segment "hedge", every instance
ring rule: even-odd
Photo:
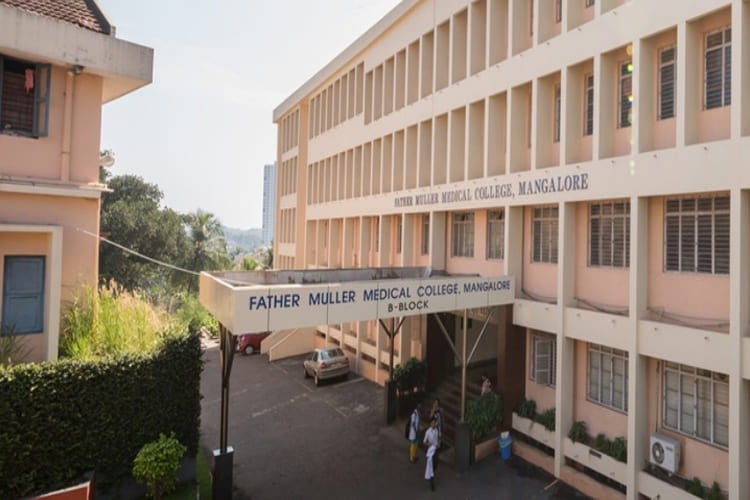
[[[160,433],[168,434],[172,431],[193,457],[197,453],[199,437],[200,403],[199,385],[202,368],[200,339],[195,335],[168,336],[159,348],[150,353],[95,361],[62,361],[23,365],[0,371],[0,498],[12,498],[68,486],[87,471],[96,470],[97,478],[113,484],[130,475],[134,458],[143,445],[159,438]]]

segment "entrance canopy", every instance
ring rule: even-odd
[[[514,297],[514,284],[512,276],[485,278],[474,276],[452,276],[436,273],[425,267],[385,268],[228,272],[200,273],[200,301],[224,327],[236,335],[252,332],[280,330],[321,325],[373,320],[512,304]]]

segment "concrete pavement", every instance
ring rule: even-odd
[[[431,492],[424,478],[424,453],[420,451],[420,460],[414,465],[408,463],[408,448],[400,425],[383,426],[383,389],[377,385],[353,375],[345,382],[328,383],[316,388],[310,379],[304,379],[301,357],[269,363],[265,356],[236,356],[230,385],[230,415],[229,444],[234,447],[234,498],[273,499],[345,499],[420,498],[443,499],[572,499],[584,497],[535,468],[519,460],[504,463],[497,456],[490,457],[463,473],[457,472],[450,464],[441,463],[436,480],[436,492]],[[218,446],[220,399],[220,380],[217,348],[209,348],[204,357],[206,362],[201,385],[202,400],[201,443],[207,454]]]

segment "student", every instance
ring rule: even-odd
[[[412,413],[410,417],[409,440],[410,444],[409,449],[409,460],[413,465],[417,460],[418,438],[418,434],[420,423],[420,418],[421,404],[418,403]]]
[[[425,473],[425,479],[429,481],[430,487],[433,492],[435,488],[434,478],[437,467],[437,450],[439,446],[439,441],[437,427],[437,420],[433,417],[430,422],[430,426],[427,430],[423,442],[427,447]]]
[[[430,416],[431,420],[434,419],[436,423],[438,442],[433,462],[434,462],[434,469],[436,472],[439,462],[439,458],[440,450],[442,442],[443,434],[443,419],[440,404],[440,399],[436,398],[433,403]]]
[[[486,375],[482,375],[482,377],[481,395],[484,395],[492,392],[492,384],[490,380]]]

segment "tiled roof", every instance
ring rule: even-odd
[[[76,25],[86,29],[105,34],[110,34],[111,27],[104,15],[93,0],[0,0],[0,4],[4,4],[21,9],[25,11],[41,15]]]

